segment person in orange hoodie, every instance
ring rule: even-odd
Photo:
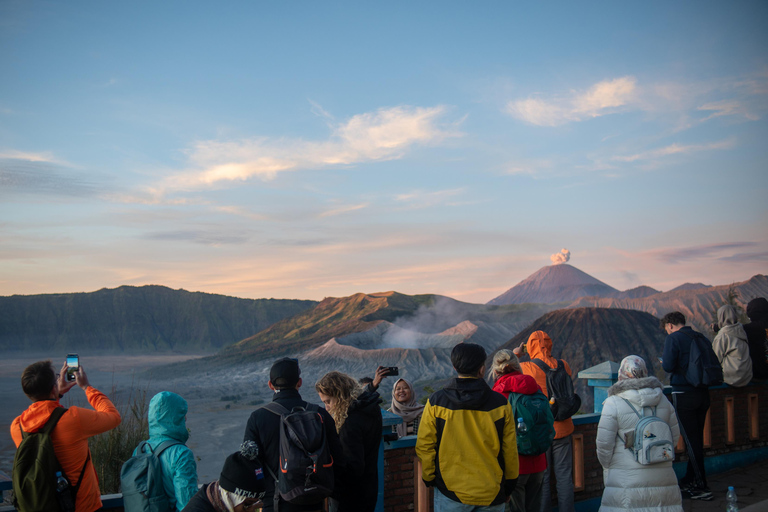
[[[553,469],[556,481],[558,508],[558,512],[574,512],[574,503],[572,434],[574,430],[572,418],[561,421],[554,421],[555,437],[552,446],[546,451],[547,467]],[[552,341],[547,333],[543,331],[535,331],[529,337],[527,342],[515,348],[512,352],[520,358],[526,349],[531,359],[539,359],[551,368],[557,368],[559,361],[552,357]],[[520,363],[523,374],[532,376],[541,388],[544,394],[549,396],[547,389],[545,372],[532,361]],[[550,471],[546,470],[542,484],[542,491],[541,512],[547,512],[551,510],[550,489]],[[570,366],[563,360],[564,367],[568,375],[573,375]]]
[[[40,430],[45,424],[55,408],[61,407],[59,400],[76,384],[83,389],[90,404],[94,410],[78,407],[70,407],[59,420],[51,434],[55,454],[67,479],[73,487],[79,486],[77,493],[75,508],[77,512],[94,512],[102,508],[101,495],[96,474],[88,445],[89,437],[108,431],[120,424],[121,418],[119,413],[107,396],[92,387],[82,366],[74,372],[75,382],[68,382],[66,378],[67,367],[66,362],[57,377],[51,361],[39,361],[27,367],[22,374],[21,381],[23,390],[33,403],[19,416],[14,419],[10,428],[12,439],[18,448],[22,440],[22,431],[30,433]],[[82,475],[82,483],[78,482]]]

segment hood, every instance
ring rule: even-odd
[[[627,400],[637,407],[653,407],[657,406],[663,396],[663,387],[660,381],[655,377],[646,377],[637,379],[626,379],[618,382],[609,388],[608,393],[609,396],[618,396]]]
[[[31,404],[20,416],[20,423],[23,430],[28,433],[35,432],[41,429],[50,417],[52,410],[61,405],[57,400],[41,400]]]
[[[763,325],[768,325],[768,300],[763,297],[759,297],[750,301],[747,306],[747,314],[751,321],[759,323]]]
[[[518,393],[528,395],[532,394],[539,390],[540,387],[532,376],[516,372],[512,372],[501,376],[495,383],[492,390],[501,393],[508,397],[510,393]]]
[[[734,307],[727,304],[720,307],[717,312],[718,326],[722,328],[728,325],[734,325],[739,322],[738,315]]]
[[[150,402],[148,415],[149,419],[149,430],[150,438],[163,437],[168,437],[179,441],[185,443],[189,436],[186,426],[185,420],[188,409],[187,402],[180,396],[171,392],[163,391],[154,396]]]
[[[546,332],[540,330],[532,333],[529,337],[526,345],[526,349],[532,360],[533,359],[538,358],[543,360],[546,362],[554,361],[551,355],[552,349],[552,340]]]
[[[748,344],[747,335],[741,323],[734,324],[736,325],[731,324],[727,325],[720,329],[719,333],[722,333],[727,336],[739,339]]]
[[[446,398],[452,403],[463,406],[456,408],[471,409],[479,409],[487,400],[489,393],[494,393],[482,378],[453,378],[443,389]]]
[[[357,399],[352,402],[349,407],[350,411],[354,410],[358,410],[366,414],[372,415],[379,414],[380,409],[379,405],[382,401],[382,399],[378,393],[366,389],[364,392],[359,395]]]

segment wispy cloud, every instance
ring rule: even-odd
[[[47,159],[13,159],[0,157],[0,195],[19,193],[77,197],[97,195],[101,188],[95,181],[78,174],[73,174],[71,170],[53,162]]]
[[[215,140],[198,142],[190,152],[190,161],[193,169],[168,177],[150,192],[160,195],[169,190],[187,190],[202,189],[258,178],[265,180],[272,180],[281,172],[344,166],[373,161],[381,161],[401,158],[410,147],[417,144],[435,144],[448,137],[461,136],[455,124],[439,123],[446,109],[442,106],[427,108],[407,106],[399,106],[356,115],[344,122],[333,124],[331,137],[324,141],[259,138],[236,141],[221,141]],[[323,111],[318,113],[326,118],[330,115]]]
[[[395,202],[406,204],[409,209],[425,208],[445,203],[449,199],[461,194],[466,190],[463,188],[457,188],[453,189],[449,189],[433,191],[416,190],[394,196]]]
[[[57,158],[48,152],[27,152],[15,150],[7,150],[3,151],[0,151],[0,159],[21,160],[31,162],[40,162],[53,163],[61,165],[68,165],[65,161]]]
[[[720,261],[734,262],[736,263],[757,262],[761,262],[768,261],[768,252],[754,252],[750,253],[739,253],[719,258]]]
[[[318,215],[319,218],[328,217],[339,215],[346,213],[363,209],[368,207],[370,203],[361,203],[359,204],[345,205],[334,208],[323,212]]]
[[[682,263],[694,260],[709,258],[720,253],[737,249],[744,249],[757,246],[758,244],[754,242],[737,242],[733,243],[710,244],[694,246],[671,248],[666,248],[647,251],[647,254],[660,261],[670,264],[675,264]],[[735,255],[720,256],[719,259],[727,259]]]
[[[629,155],[617,156],[612,157],[612,161],[625,162],[632,162],[656,159],[672,155],[694,153],[705,151],[732,149],[736,144],[735,139],[731,138],[725,140],[704,144],[681,145],[676,143],[663,147]]]
[[[538,126],[558,126],[569,122],[580,121],[613,113],[636,100],[637,95],[636,78],[631,75],[610,80],[602,81],[595,84],[587,90],[579,92],[573,91],[566,96],[544,99],[537,97],[532,97],[510,101],[506,107],[507,112],[514,117]]]
[[[758,114],[738,100],[721,100],[723,101],[710,102],[698,107],[698,111],[711,111],[711,114],[700,121],[701,123],[717,117],[730,116],[740,116],[753,121],[761,119]]]

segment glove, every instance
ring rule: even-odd
[[[426,487],[433,487],[435,484],[435,480],[427,481],[423,479],[422,480]]]

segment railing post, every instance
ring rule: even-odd
[[[422,465],[420,460],[417,456],[414,461],[414,486],[416,490],[416,495],[415,512],[429,512],[429,490],[424,483],[421,477],[422,475]]]
[[[754,393],[748,395],[748,410],[750,430],[749,429],[750,436],[750,440],[754,441],[759,439],[759,424],[758,405],[759,403],[758,394]]]
[[[583,434],[574,434],[572,437],[573,447],[572,445],[574,492],[583,491],[585,487],[584,470],[584,443]]]

